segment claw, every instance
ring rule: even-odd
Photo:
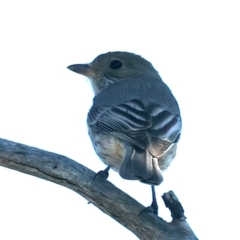
[[[109,175],[109,171],[111,167],[110,165],[104,170],[102,170],[95,174],[94,179],[94,180],[98,177],[100,177],[106,180],[107,179]]]

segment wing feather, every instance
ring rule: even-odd
[[[164,149],[168,149],[170,145],[178,140],[181,129],[181,120],[179,115],[174,115],[161,107],[160,105],[154,104],[150,105],[150,107],[144,106],[144,104],[139,100],[134,99],[125,103],[120,104],[116,106],[110,106],[92,107],[89,112],[88,117],[88,125],[96,131],[110,134],[127,141],[143,149],[147,149],[150,145],[151,152],[156,152],[156,155],[161,155],[164,151]]]

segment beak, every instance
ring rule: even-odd
[[[73,64],[75,65],[71,65],[67,67],[69,70],[70,68],[70,70],[83,75],[87,77],[92,77],[94,78],[97,74],[96,69],[92,68],[89,64]]]

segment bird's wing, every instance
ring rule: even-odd
[[[180,114],[175,114],[175,115],[171,113],[157,104],[151,104],[149,108],[149,113],[151,117],[152,123],[152,125],[150,129],[148,129],[148,134],[151,143],[149,147],[149,150],[152,155],[158,158],[169,150],[173,143],[177,143],[180,137],[182,125]]]
[[[150,104],[149,107],[144,105],[140,100],[134,99],[124,103],[113,106],[99,106],[97,107],[93,106],[90,110],[88,116],[88,125],[95,130],[102,133],[108,133],[122,139],[139,147],[140,148],[145,149],[150,146],[150,152],[154,155],[160,155],[164,149],[160,150],[159,147],[164,141],[168,142],[168,145],[176,141],[179,136],[181,128],[181,119],[165,110],[160,105],[154,104]]]

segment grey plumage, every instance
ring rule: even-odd
[[[76,72],[87,76],[91,81],[95,94],[92,106],[88,114],[87,121],[89,132],[95,151],[103,162],[117,171],[124,179],[137,180],[153,185],[159,185],[162,181],[162,176],[161,171],[166,170],[175,156],[178,142],[180,136],[182,124],[178,105],[170,90],[153,67],[151,63],[137,55],[125,52],[111,52],[98,56],[91,64],[77,64],[67,67]]]

